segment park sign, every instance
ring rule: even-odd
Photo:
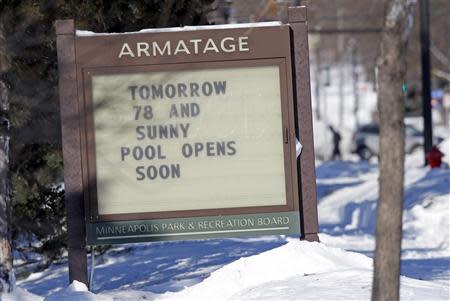
[[[252,34],[246,34],[248,27],[234,29],[190,30],[110,36],[85,36],[79,32],[76,46],[77,60],[83,80],[85,127],[82,132],[86,135],[86,181],[89,187],[86,205],[88,242],[93,244],[204,237],[244,234],[300,234],[296,179],[295,132],[291,83],[287,75],[290,66],[289,29],[286,25],[273,27],[254,27]],[[257,40],[274,40],[273,49],[258,48]],[[107,45],[106,50],[98,49],[102,45]]]
[[[56,25],[60,84],[60,94],[69,249],[74,257],[72,270],[79,269],[74,262],[82,260],[85,245],[107,244],[163,240],[265,235],[294,235],[311,240],[317,240],[317,220],[306,23],[304,8],[290,10],[292,24],[269,23],[153,29],[130,33],[100,34],[75,30],[73,21],[58,21]],[[298,157],[296,153],[297,137],[303,145],[303,153]],[[82,277],[73,271],[73,279]]]

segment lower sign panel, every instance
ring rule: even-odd
[[[172,240],[246,236],[267,235],[300,235],[300,221],[298,212],[280,212],[273,213],[200,217],[146,220],[92,223],[87,224],[87,243],[90,245],[111,244],[154,241]]]

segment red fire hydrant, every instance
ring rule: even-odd
[[[431,168],[438,168],[440,167],[442,162],[442,157],[445,155],[436,147],[438,146],[433,146],[426,156],[428,162]]]

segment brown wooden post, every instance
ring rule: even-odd
[[[69,282],[76,280],[88,285],[87,267],[86,236],[84,222],[84,204],[81,160],[79,113],[77,91],[77,81],[75,57],[75,29],[73,20],[59,20],[55,23],[57,38],[58,70],[59,78],[59,91],[62,137],[64,161],[65,203],[66,207],[68,240],[69,274]]]
[[[300,210],[302,239],[309,241],[320,241],[317,234],[318,230],[317,201],[315,175],[315,162],[313,136],[310,80],[308,36],[306,6],[299,7],[290,7],[288,10],[288,19],[291,30],[291,49],[293,57],[293,67],[294,99],[297,121],[296,129],[299,139],[303,146],[303,150],[297,163],[298,168],[299,190],[301,194],[300,201]]]

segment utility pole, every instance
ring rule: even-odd
[[[353,39],[352,42],[353,40],[351,47],[352,47],[351,51],[352,69],[353,88],[354,98],[354,106],[353,110],[355,121],[355,125],[357,129],[359,126],[358,112],[359,110],[359,89],[358,84],[359,80],[358,67],[358,55],[356,43]]]
[[[344,65],[343,59],[344,53],[344,37],[342,34],[338,36],[337,44],[339,61],[339,85],[338,89],[339,93],[339,128],[343,128],[344,112],[344,87],[343,89],[344,83],[344,69],[343,71]],[[342,29],[343,25],[343,8],[338,8],[337,13],[338,19],[337,24],[338,30]]]
[[[322,112],[322,116],[324,121],[324,124],[328,124],[328,116],[327,97],[327,87],[330,85],[328,77],[329,77],[329,69],[328,67],[324,70],[328,73],[326,74],[327,78],[323,86],[322,95],[322,100],[321,98],[323,108]]]
[[[422,105],[422,111],[424,127],[424,159],[425,165],[427,165],[426,154],[431,150],[433,141],[432,126],[431,101],[431,83],[430,72],[431,68],[430,59],[430,48],[429,25],[429,0],[420,0],[420,28],[421,50],[422,76],[422,96],[423,100]]]

